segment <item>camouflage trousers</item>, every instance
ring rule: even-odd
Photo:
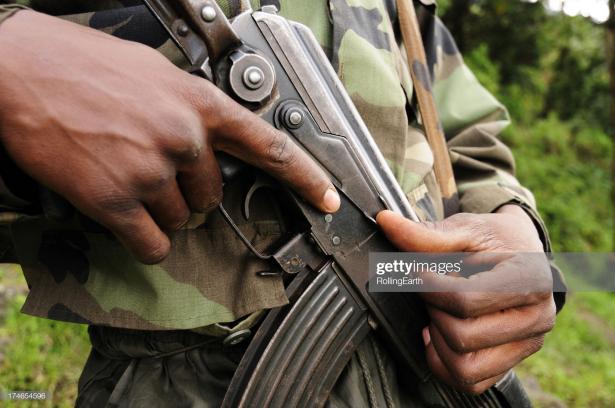
[[[202,335],[189,331],[146,331],[106,328],[91,326],[89,331],[92,344],[92,349],[79,381],[76,407],[219,407],[222,401],[233,374],[245,350],[247,343],[228,347],[223,345],[221,338]],[[344,370],[330,395],[326,407],[380,407],[385,408],[414,406],[410,384],[403,385],[400,380],[403,376],[398,373],[392,359],[374,336],[369,336],[360,346]]]

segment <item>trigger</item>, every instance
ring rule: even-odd
[[[257,175],[254,182],[248,190],[244,199],[243,208],[243,215],[245,220],[249,220],[250,216],[250,205],[252,198],[256,192],[262,188],[276,188],[276,184],[269,178],[263,175]]]

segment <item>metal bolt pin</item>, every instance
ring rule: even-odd
[[[243,79],[244,83],[248,88],[252,89],[256,89],[260,88],[263,84],[265,79],[263,71],[259,67],[255,66],[251,66],[246,68],[243,75]]]
[[[333,218],[334,217],[330,214],[326,214],[324,218],[325,222],[329,223],[332,222]]]
[[[204,6],[201,11],[201,15],[204,21],[208,22],[212,22],[217,16],[216,10],[211,6]]]
[[[182,37],[184,37],[189,34],[189,29],[187,25],[184,23],[180,24],[177,29],[177,34]]]
[[[341,244],[341,238],[338,236],[334,236],[332,239],[332,241],[333,245],[337,246]]]
[[[261,77],[260,73],[255,70],[254,70],[249,73],[248,78],[249,82],[253,84],[256,84],[262,80],[262,75]]]
[[[294,126],[297,126],[301,124],[303,120],[303,116],[301,112],[296,110],[293,110],[289,115],[288,119],[290,124]]]

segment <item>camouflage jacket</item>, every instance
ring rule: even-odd
[[[0,251],[7,262],[12,256],[21,264],[31,290],[23,309],[25,313],[65,321],[141,329],[191,329],[206,326],[221,330],[220,322],[230,322],[264,309],[287,303],[281,278],[256,276],[256,272],[267,268],[262,262],[249,255],[243,245],[220,218],[195,216],[186,228],[174,236],[172,254],[163,263],[153,266],[140,265],[108,233],[77,215],[73,222],[55,223],[43,216],[22,188],[24,176],[4,158],[1,168],[4,184],[0,184]],[[339,76],[411,202],[423,219],[438,219],[443,217],[441,200],[433,172],[433,155],[416,119],[418,115],[403,48],[398,31],[394,0],[262,0],[268,3],[279,3],[281,15],[309,26],[332,61]],[[547,234],[536,212],[533,197],[514,177],[514,162],[511,152],[496,136],[510,123],[506,109],[480,85],[463,61],[450,34],[434,13],[435,1],[423,0],[417,3],[436,102],[446,137],[464,212],[488,213],[507,203],[518,203],[533,217],[542,235],[545,248],[549,249]],[[138,0],[53,1],[49,0],[31,0],[20,3],[132,41],[138,41],[154,47],[178,65],[182,65],[183,57]],[[262,200],[261,216],[241,226],[257,247],[264,248],[281,235],[283,228],[267,200]],[[239,0],[218,0],[229,16],[240,11]],[[15,12],[16,6],[0,6],[0,20]],[[225,203],[239,199],[239,189],[225,192]]]

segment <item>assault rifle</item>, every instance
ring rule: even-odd
[[[418,219],[324,53],[309,29],[279,16],[274,6],[266,6],[254,12],[248,7],[229,22],[214,0],[144,0],[147,5],[189,61],[191,72],[211,81],[235,99],[287,134],[326,170],[341,195],[341,208],[336,214],[324,215],[288,191],[286,209],[303,221],[297,233],[270,255],[259,253],[244,236],[224,207],[220,207],[223,216],[255,256],[268,260],[285,275],[290,304],[267,313],[238,367],[224,400],[224,407],[287,407],[322,406],[343,369],[358,346],[371,330],[376,330],[396,357],[405,374],[413,377],[417,405],[453,407],[530,407],[528,399],[512,371],[495,386],[480,396],[469,396],[456,391],[433,378],[426,364],[420,330],[429,322],[423,303],[414,294],[368,293],[368,253],[396,251],[378,229],[373,217],[381,210],[390,209],[414,220]],[[241,166],[225,157],[219,157],[225,183],[241,174]]]

